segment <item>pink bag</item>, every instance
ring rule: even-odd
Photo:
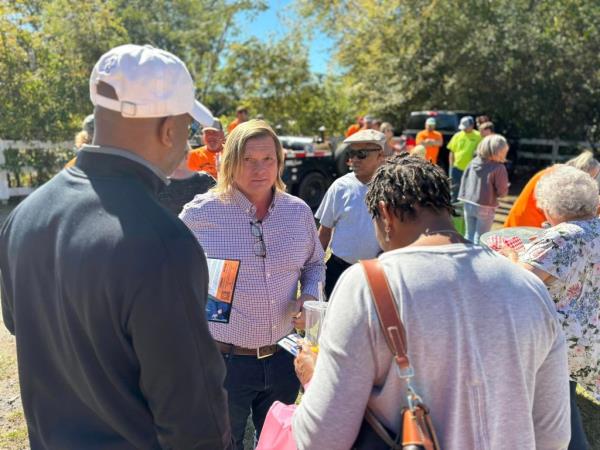
[[[297,450],[292,433],[292,418],[296,408],[295,404],[289,405],[276,401],[270,408],[267,414],[260,436],[256,450]]]

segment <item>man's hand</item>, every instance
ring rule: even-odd
[[[297,313],[293,316],[292,323],[294,327],[299,330],[304,330],[305,326],[305,318],[303,313],[302,308],[304,302],[310,300],[316,300],[314,297],[308,294],[303,294],[296,300],[297,308]]]
[[[313,352],[308,344],[304,340],[301,350],[296,358],[295,357],[294,363],[296,374],[301,384],[305,386],[312,378],[317,357],[318,355]]]

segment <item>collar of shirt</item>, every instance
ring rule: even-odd
[[[256,207],[242,192],[235,188],[232,188],[230,192],[230,197],[232,201],[244,211],[254,220],[256,213]],[[280,197],[283,194],[276,189],[274,189],[273,197],[270,206],[269,206],[267,215],[271,213],[275,207]]]
[[[84,145],[80,151],[119,156],[133,161],[144,166],[153,172],[157,176],[158,176],[165,185],[169,185],[170,181],[164,173],[158,168],[140,156],[128,150],[105,146],[91,145]]]

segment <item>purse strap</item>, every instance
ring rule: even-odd
[[[407,344],[406,331],[403,325],[386,276],[378,259],[360,260],[360,262],[365,272],[368,283],[374,302],[381,327],[388,346],[394,357],[394,360],[399,367],[402,375],[411,376],[412,371],[407,353]]]

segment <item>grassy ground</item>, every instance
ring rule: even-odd
[[[7,450],[21,450],[29,448],[27,436],[27,430],[23,413],[19,391],[16,356],[15,340],[8,332],[0,319],[0,449]],[[578,399],[587,435],[593,450],[600,450],[600,405],[581,395]],[[502,202],[493,228],[499,228],[504,221],[504,217],[515,197],[509,197]],[[252,449],[253,426],[249,420],[244,441],[246,449]],[[14,205],[0,205],[0,223]]]

